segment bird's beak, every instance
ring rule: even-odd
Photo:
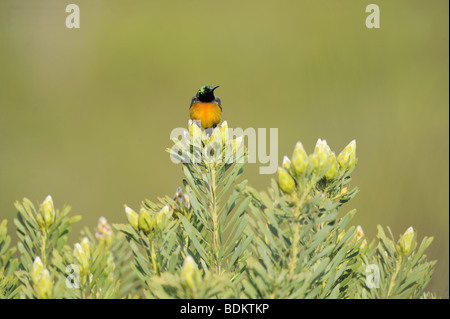
[[[220,86],[217,86],[213,88],[212,91],[212,92],[217,88]]]

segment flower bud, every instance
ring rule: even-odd
[[[184,202],[183,203],[188,210],[190,209],[190,202],[189,195],[187,193],[183,193],[183,198]]]
[[[318,139],[311,159],[312,162],[314,167],[314,173],[319,176],[325,173],[324,169],[328,161],[328,156],[331,152],[331,151],[325,140]]]
[[[196,282],[200,279],[199,277],[198,268],[193,258],[189,255],[185,258],[181,272],[181,276],[182,285],[192,290],[196,287]]]
[[[160,213],[164,215],[166,218],[170,218],[172,214],[172,211],[168,205],[166,205],[161,209]]]
[[[281,189],[282,190],[287,193],[290,194],[295,190],[295,182],[294,180],[288,172],[283,168],[278,168],[278,179],[279,185]]]
[[[329,156],[329,161],[331,164],[325,175],[325,177],[329,180],[333,180],[337,178],[339,174],[338,165],[336,157],[334,152],[330,152],[332,153]]]
[[[139,230],[138,222],[138,218],[139,218],[138,214],[130,208],[126,206],[125,207],[125,211],[127,219],[130,225],[137,231]]]
[[[291,166],[291,160],[286,156],[284,156],[282,164],[283,168],[287,170],[288,171],[290,170]]]
[[[36,257],[33,265],[31,273],[31,277],[33,284],[36,288],[39,298],[44,299],[48,299],[51,297],[52,289],[53,284],[52,283],[49,271],[45,269],[41,260],[40,257]]]
[[[174,207],[177,208],[182,205],[183,195],[183,191],[181,187],[178,187],[173,197],[173,201],[175,202]]]
[[[84,237],[81,242],[82,243],[76,243],[75,245],[74,252],[74,256],[77,262],[80,267],[80,273],[83,274],[87,274],[89,270],[90,256],[90,245],[88,237]]]
[[[215,127],[212,132],[210,138],[209,136],[209,141],[215,141],[221,145],[223,141],[222,134],[222,132],[221,127]]]
[[[356,144],[355,140],[352,140],[344,149],[338,156],[337,160],[341,169],[345,170],[349,170],[353,168],[356,163]]]
[[[112,239],[112,230],[106,219],[107,218],[101,217],[100,218],[98,222],[97,230],[95,234],[95,238],[100,242],[105,241],[103,242],[110,243]]]
[[[224,144],[229,138],[228,126],[227,121],[223,121],[220,127],[221,134],[222,136],[222,140]]]
[[[49,194],[41,205],[38,218],[37,219],[41,227],[43,227],[47,228],[52,225],[55,219],[55,211],[53,203],[52,198]]]
[[[292,162],[294,169],[298,176],[299,176],[303,175],[306,171],[308,167],[308,156],[301,142],[297,142],[296,146],[295,146],[292,158]]]
[[[191,142],[194,141],[196,141],[194,143],[195,145],[199,145],[201,140],[202,140],[202,131],[199,125],[202,123],[196,123],[200,121],[195,121],[189,120],[188,124],[189,126],[189,133],[191,137]]]
[[[413,251],[415,242],[415,233],[413,228],[409,227],[406,232],[402,235],[397,244],[397,251],[401,254],[407,256],[409,256],[412,251]]]
[[[357,240],[361,239],[364,235],[364,233],[362,228],[359,224],[356,229],[356,240]]]
[[[190,207],[190,203],[189,196],[185,193],[183,191],[181,187],[178,187],[175,194],[173,198],[174,202],[172,206],[173,210],[184,215],[189,211]]]
[[[146,235],[147,234],[152,230],[154,229],[154,222],[153,218],[147,210],[143,208],[140,209],[139,218],[139,229],[143,231]]]
[[[171,216],[173,211],[166,205],[161,210],[155,217],[155,226],[159,229],[163,230],[167,224]]]
[[[32,278],[35,283],[39,281],[41,274],[44,268],[41,258],[38,256],[37,256],[34,261],[31,273]]]
[[[364,233],[362,228],[359,224],[356,229],[356,232],[355,239],[358,241],[362,239],[361,248],[362,248],[366,247],[367,243],[366,239],[362,237],[364,237]]]
[[[46,269],[44,269],[41,274],[41,277],[38,285],[37,286],[38,293],[40,298],[43,299],[50,299],[52,290],[52,282],[51,280],[49,271]]]

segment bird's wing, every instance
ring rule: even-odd
[[[191,108],[194,103],[195,101],[196,103],[196,96],[194,96],[191,100],[191,102],[189,108]]]
[[[216,97],[214,101],[215,102],[218,104],[222,112],[221,100],[220,99]]]

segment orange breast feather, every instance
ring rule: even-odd
[[[208,103],[202,102],[194,102],[190,108],[190,118],[195,121],[201,121],[201,126],[203,129],[212,127],[216,125],[220,122],[221,118],[221,110],[217,103],[212,102]]]

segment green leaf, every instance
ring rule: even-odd
[[[183,216],[181,220],[185,230],[195,247],[197,251],[200,255],[203,260],[210,266],[208,262],[208,258],[205,249],[200,244],[198,239],[196,238],[200,238],[205,246],[209,246],[208,242],[204,240],[201,234],[193,227],[192,226],[187,219]]]

